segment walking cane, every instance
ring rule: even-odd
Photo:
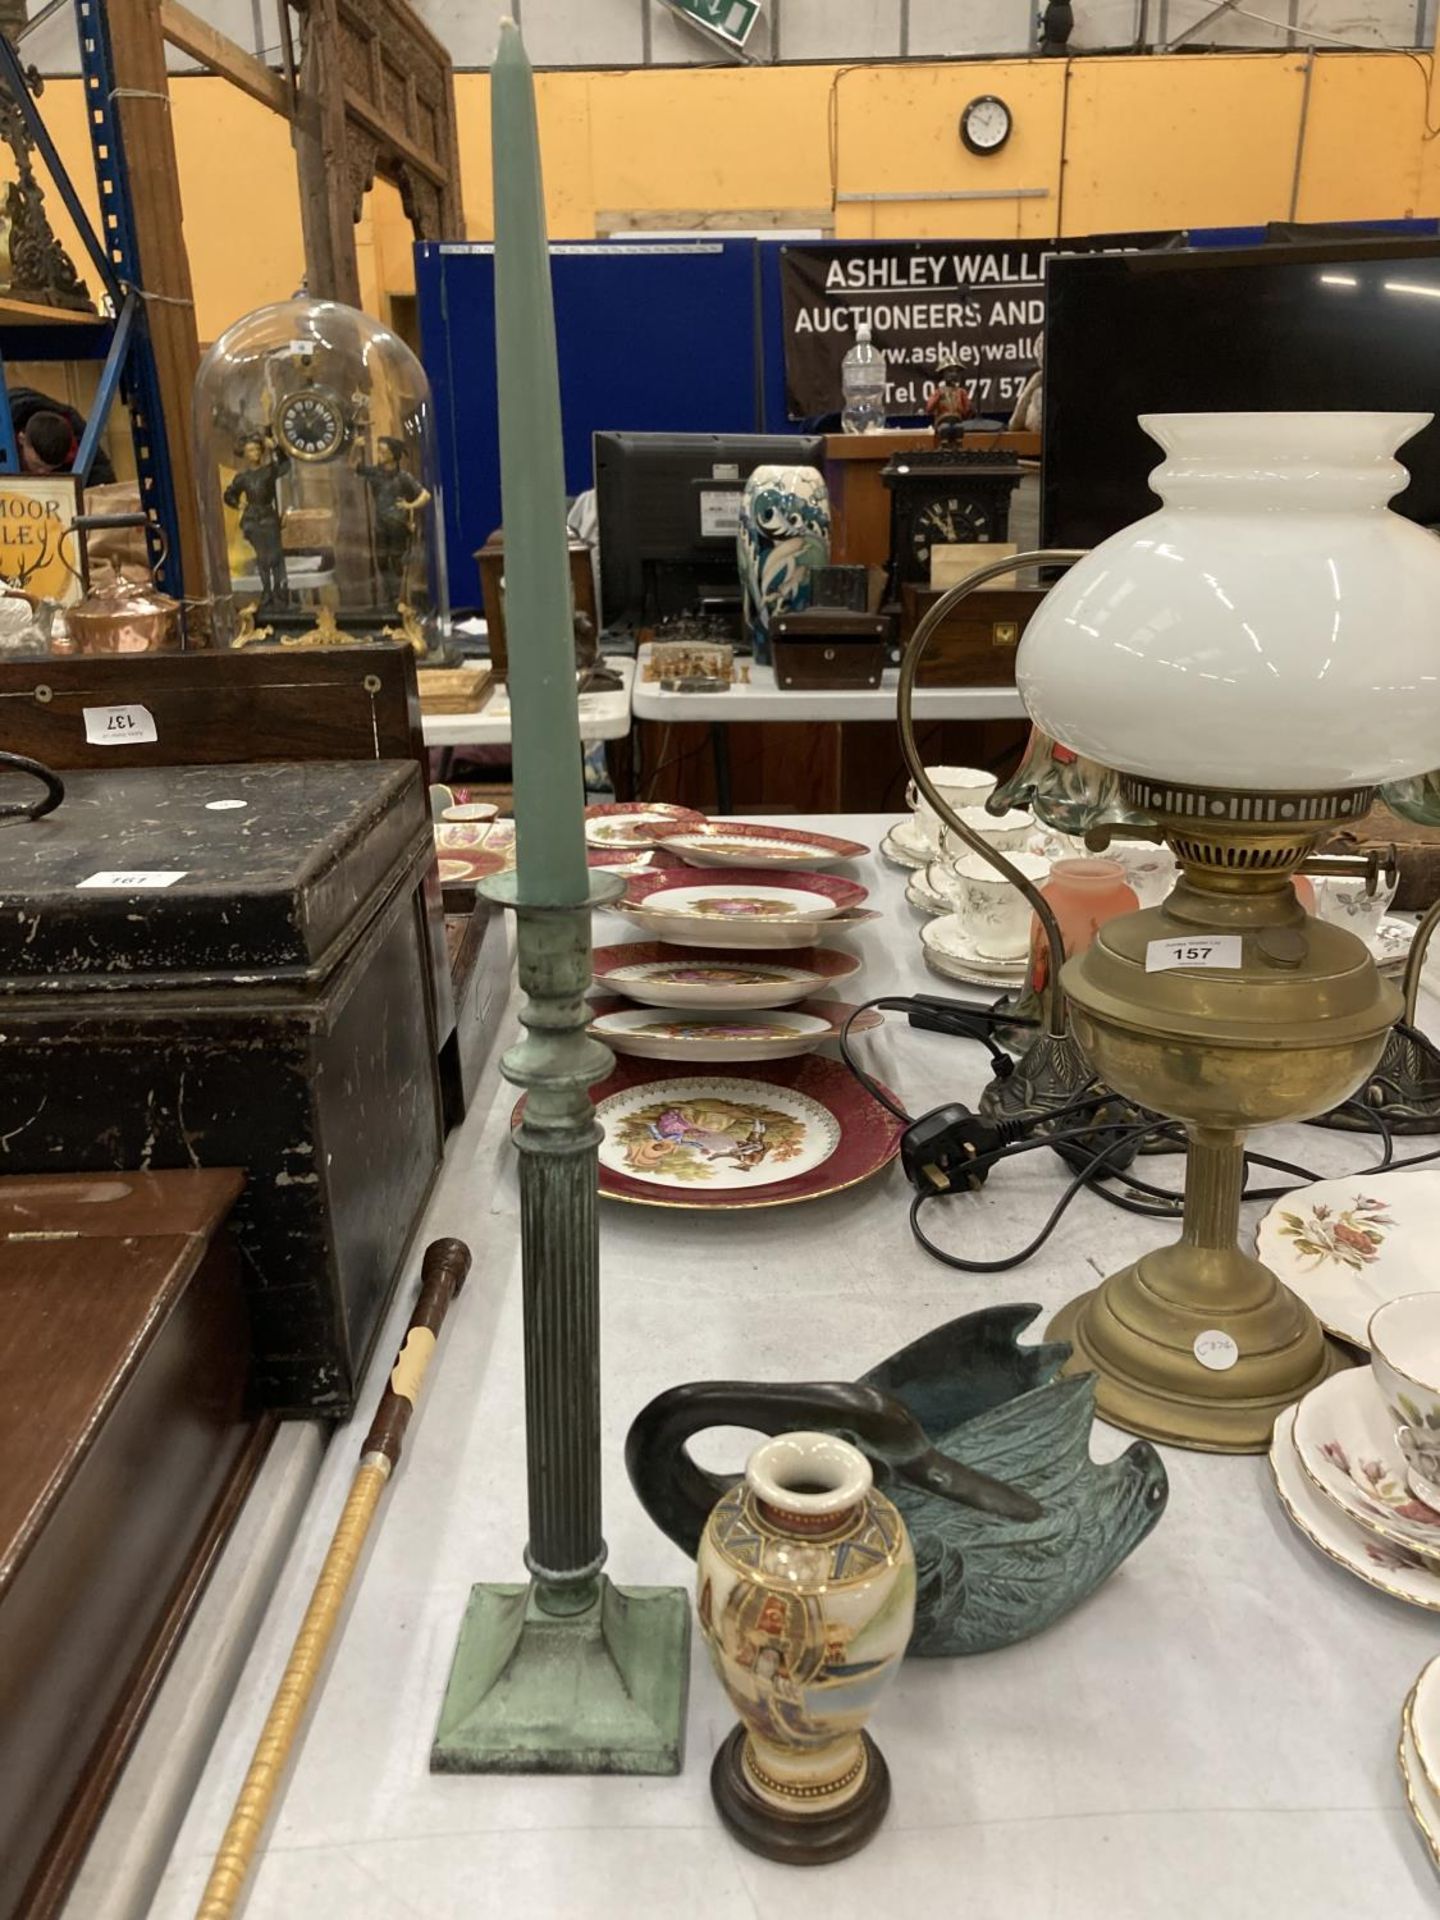
[[[424,1256],[420,1294],[364,1446],[352,1486],[228,1823],[195,1920],[230,1920],[237,1906],[337,1624],[384,1487],[400,1459],[404,1437],[450,1303],[463,1285],[472,1259],[469,1248],[456,1238],[433,1241]]]

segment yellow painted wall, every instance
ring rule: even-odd
[[[538,82],[550,225],[555,238],[588,238],[617,214],[651,214],[659,225],[683,215],[830,209],[838,236],[1028,237],[1290,219],[1332,220],[1440,213],[1440,97],[1426,56],[1332,52],[833,67],[651,69],[633,72],[542,72]],[[221,80],[189,76],[171,82],[186,224],[202,341],[252,306],[290,294],[304,269],[289,130]],[[470,238],[490,237],[488,77],[469,72],[457,76],[463,190]],[[361,237],[369,302],[413,290],[405,233],[392,195],[377,193]],[[955,129],[964,102],[990,91],[1011,103],[1016,129],[1001,154],[984,160],[965,151]],[[59,146],[94,204],[78,82],[52,81],[44,100]]]

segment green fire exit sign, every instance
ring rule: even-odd
[[[672,11],[716,36],[730,46],[743,48],[761,12],[761,0],[666,0]]]

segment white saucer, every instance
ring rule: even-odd
[[[1295,1408],[1288,1408],[1276,1420],[1269,1456],[1272,1474],[1280,1502],[1293,1524],[1318,1550],[1370,1586],[1426,1610],[1440,1613],[1440,1573],[1431,1570],[1415,1555],[1363,1532],[1315,1488],[1303,1469],[1293,1439]]]
[[[890,829],[882,839],[879,849],[882,856],[893,865],[908,869],[925,868],[936,857],[935,850],[915,836],[913,816],[909,816]]]
[[[1432,1799],[1440,1806],[1440,1657],[1430,1662],[1417,1679],[1406,1708],[1406,1715],[1424,1785]]]
[[[1405,1703],[1402,1713],[1397,1756],[1409,1810],[1436,1867],[1440,1869],[1440,1798],[1427,1775],[1415,1737],[1414,1714],[1416,1698],[1420,1686],[1434,1670],[1436,1663],[1432,1661],[1424,1671]]]
[[[926,870],[917,868],[912,874],[906,888],[906,902],[919,911],[931,915],[945,915],[954,911],[954,903],[934,889],[929,882]]]
[[[1394,1424],[1368,1367],[1339,1371],[1313,1389],[1297,1406],[1292,1437],[1301,1466],[1316,1490],[1364,1532],[1416,1554],[1440,1573],[1440,1512],[1433,1512],[1408,1489],[1404,1459],[1394,1438]]]
[[[1403,973],[1416,930],[1416,922],[1403,916],[1387,913],[1380,922],[1376,937],[1369,944],[1379,972],[1388,976]]]
[[[948,977],[999,989],[1022,987],[1026,981],[1027,961],[1023,956],[1013,961],[997,960],[979,953],[961,924],[952,913],[928,921],[919,931],[927,963],[935,971]]]

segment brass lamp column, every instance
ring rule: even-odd
[[[1241,1453],[1266,1447],[1276,1415],[1343,1361],[1301,1301],[1237,1244],[1245,1133],[1250,1127],[1311,1118],[1349,1096],[1374,1068],[1402,1001],[1356,936],[1304,913],[1290,878],[1323,835],[1364,815],[1373,796],[1365,789],[1319,794],[1220,792],[1122,776],[1125,799],[1153,815],[1182,864],[1181,879],[1164,905],[1109,922],[1088,952],[1066,963],[1062,979],[1077,1037],[1105,1083],[1144,1106],[1182,1120],[1189,1136],[1183,1235],[1179,1242],[1144,1256],[1062,1310],[1049,1332],[1074,1344],[1073,1370],[1098,1372],[1097,1404],[1104,1417],[1134,1433],[1203,1450]]]

